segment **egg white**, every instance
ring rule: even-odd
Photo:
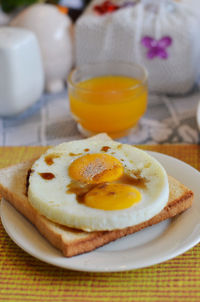
[[[33,172],[31,173],[29,181],[28,198],[33,207],[37,209],[40,213],[49,219],[60,224],[75,228],[81,229],[86,231],[107,230],[119,229],[139,224],[151,218],[162,210],[168,202],[169,192],[168,178],[165,170],[159,162],[145,152],[135,147],[110,140],[108,141],[103,141],[97,138],[92,140],[87,139],[65,143],[57,146],[50,149],[35,162],[32,168]],[[121,161],[126,171],[139,169],[141,172],[141,176],[147,178],[146,188],[142,188],[135,186],[142,194],[142,200],[138,203],[126,209],[108,211],[91,208],[77,201],[76,195],[67,193],[67,186],[71,183],[71,179],[68,173],[68,169],[71,163],[79,157],[91,153],[106,153],[100,149],[105,146],[111,147],[105,152],[115,157]],[[53,153],[59,154],[59,157],[54,159],[54,163],[48,166],[45,160],[45,156]],[[37,173],[49,172],[56,176],[51,180],[45,180]],[[75,156],[70,156],[69,153],[78,154]],[[88,148],[90,151],[83,151]]]

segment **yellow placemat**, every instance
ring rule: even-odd
[[[95,301],[99,302],[118,301],[152,301],[165,302],[172,301],[200,301],[200,244],[182,255],[164,263],[147,268],[132,271],[116,273],[84,273],[61,269],[44,263],[32,257],[18,247],[8,236],[0,223],[0,301],[40,301],[48,302],[67,301],[86,302]],[[140,148],[161,152],[178,158],[186,162],[200,170],[200,147],[193,145],[156,145],[154,146],[143,146]],[[44,147],[2,147],[0,150],[0,168],[25,160],[40,154],[47,148]]]

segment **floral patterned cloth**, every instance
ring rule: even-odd
[[[71,116],[68,101],[67,92],[65,89],[61,94],[55,95],[43,95],[40,101],[23,113],[17,116],[9,118],[0,118],[0,146],[25,145],[50,145],[57,144],[62,142],[81,138],[74,121]],[[200,100],[200,90],[197,86],[190,94],[183,96],[179,96],[173,97],[161,95],[150,95],[149,98],[147,111],[136,129],[132,129],[129,135],[120,139],[121,142],[133,144],[162,144],[199,143],[199,133],[196,118],[197,106]]]

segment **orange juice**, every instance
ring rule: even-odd
[[[123,76],[107,75],[109,76],[104,76],[94,77],[78,83],[74,89],[69,89],[69,96],[71,111],[73,115],[83,129],[92,133],[107,132],[111,137],[116,137],[120,136],[129,129],[136,125],[138,121],[145,111],[147,106],[147,86],[141,82],[141,80],[134,78]]]

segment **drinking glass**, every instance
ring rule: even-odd
[[[113,138],[121,137],[127,134],[129,130],[136,126],[138,122],[145,112],[147,107],[147,97],[148,93],[147,82],[147,72],[144,67],[134,63],[114,62],[108,62],[104,63],[98,63],[79,66],[74,69],[70,74],[68,78],[68,91],[71,113],[78,124],[78,128],[84,136],[89,136],[104,132]]]

